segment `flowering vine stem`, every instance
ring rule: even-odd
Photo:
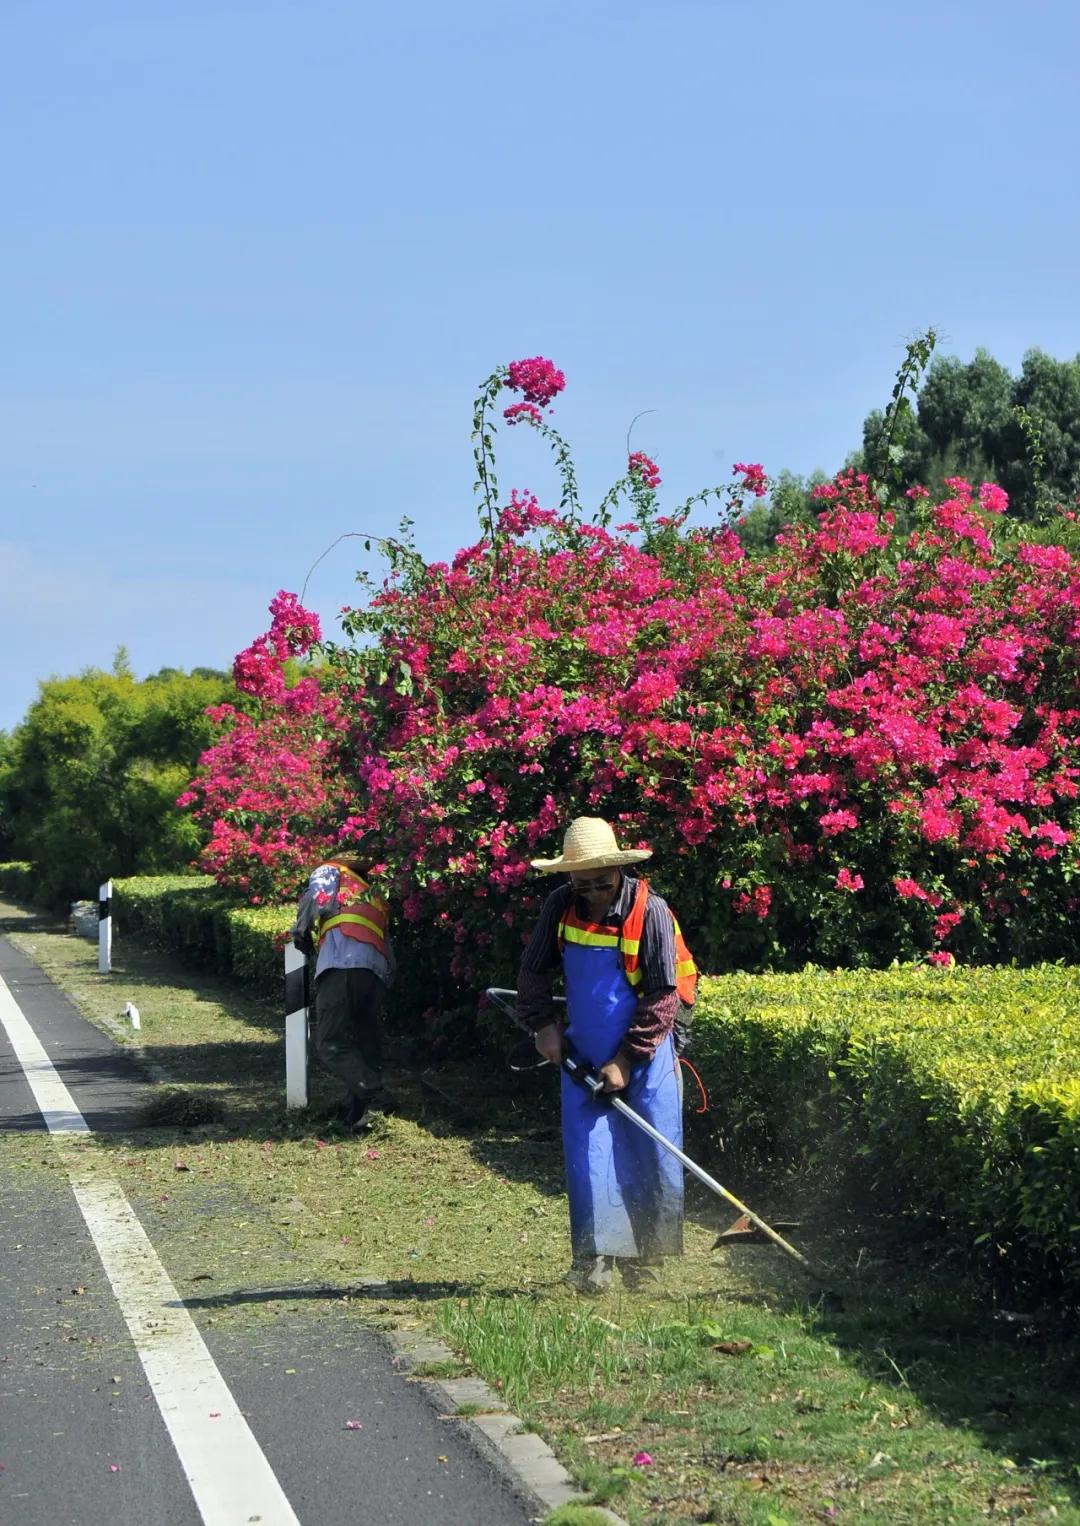
[[[560,509],[567,515],[571,524],[581,519],[581,511],[577,488],[576,475],[569,446],[562,436],[551,426],[542,420],[533,422],[533,427],[549,444],[553,451],[562,482],[562,491],[560,501]]]
[[[498,505],[498,489],[495,469],[493,437],[497,427],[487,414],[507,379],[507,367],[498,367],[487,379],[474,403],[472,438],[477,474],[474,490],[483,494],[481,522],[485,526],[493,544],[496,538],[496,517]]]
[[[707,503],[711,498],[723,503],[732,511],[738,507],[738,500],[732,498],[730,487],[711,486],[696,493],[685,500],[673,510],[673,518],[681,524],[687,519],[694,506]]]
[[[616,481],[602,499],[594,515],[594,522],[605,529],[610,524],[613,512],[621,495],[631,489],[631,474],[627,473]]]
[[[394,548],[403,551],[407,549],[390,537],[377,536],[366,532],[344,532],[329,544],[311,565],[306,573],[299,598],[303,602],[309,580],[315,569],[328,554],[345,538],[362,538],[365,543],[365,549],[369,551],[374,544],[382,555],[390,554]]]

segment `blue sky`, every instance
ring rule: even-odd
[[[736,4],[692,0],[364,5],[312,0],[6,2],[0,22],[0,162],[5,220],[0,256],[0,632],[5,658],[0,728],[20,719],[40,677],[108,663],[122,641],[140,674],[165,666],[222,665],[267,624],[266,603],[280,586],[298,590],[313,559],[342,531],[392,532],[407,513],[425,553],[442,558],[475,536],[469,428],[475,385],[498,363],[540,352],[565,369],[569,383],[554,420],[574,444],[586,497],[595,500],[622,468],[628,421],[646,408],[633,442],[657,457],[672,500],[727,477],[736,459],[801,471],[836,468],[859,439],[864,413],[886,400],[907,338],[932,323],[965,359],[981,344],[1014,369],[1032,345],[1066,357],[1080,352],[1078,12],[1072,3]],[[522,429],[503,439],[499,482],[553,498],[554,480],[538,442]],[[347,540],[316,569],[307,599],[331,624],[365,558]]]

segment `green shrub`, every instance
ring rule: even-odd
[[[293,916],[291,907],[251,908],[237,905],[234,898],[216,886],[210,876],[142,876],[114,881],[114,912],[120,937],[129,932],[190,966],[233,974],[246,985],[269,996],[280,996],[283,985],[282,940]]]
[[[696,1020],[694,1060],[714,1095],[713,1143],[746,1146],[791,1160],[844,1161],[881,1204],[898,1213],[937,1218],[969,1245],[990,1248],[996,1265],[1022,1279],[1080,1288],[1080,970],[1073,968],[935,970],[911,966],[880,972],[807,972],[792,976],[728,976],[704,982]]]
[[[24,900],[33,901],[39,889],[36,873],[32,865],[27,862],[14,862],[0,863],[0,892]]]
[[[230,968],[232,973],[246,984],[269,995],[280,996],[283,990],[283,947],[284,936],[293,919],[294,909],[290,907],[239,907],[231,906],[226,915],[230,947]]]
[[[120,653],[112,673],[89,668],[77,677],[45,680],[25,717],[0,747],[0,837],[9,852],[36,864],[39,899],[58,908],[73,899],[96,897],[99,883],[107,877],[174,872],[192,862],[202,845],[202,832],[175,804],[214,733],[208,709],[235,694],[229,676],[202,669],[190,674],[169,669],[139,682]]]

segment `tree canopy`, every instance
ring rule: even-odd
[[[953,356],[936,358],[927,370],[903,444],[901,471],[907,485],[920,483],[936,494],[949,477],[995,481],[1009,494],[1011,520],[1033,523],[1073,504],[1080,489],[1080,357],[1060,361],[1035,348],[1026,353],[1018,377],[982,348],[968,362]],[[862,461],[872,456],[883,425],[883,414],[875,409],[864,422]]]
[[[896,399],[895,417],[887,422],[887,412],[876,408],[864,419],[862,445],[848,456],[845,466],[875,475],[875,466],[888,459],[898,484],[907,487],[920,484],[939,497],[949,478],[998,483],[1009,495],[1009,522],[1032,527],[1053,524],[1055,541],[1071,534],[1059,516],[1075,507],[1080,488],[1080,356],[1061,361],[1036,348],[1027,351],[1018,376],[981,347],[970,361],[943,355],[932,360],[913,399],[907,394]],[[768,498],[754,504],[736,528],[742,545],[750,552],[768,549],[784,526],[811,522],[818,511],[811,489],[827,477],[818,470],[807,479],[785,470],[771,480]]]
[[[225,675],[190,674],[171,669],[139,682],[121,648],[110,672],[92,668],[77,676],[45,680],[22,722],[0,744],[0,843],[6,856],[24,858],[39,866],[42,897],[55,901],[96,894],[98,883],[107,876],[173,870],[188,865],[201,846],[202,834],[190,817],[175,810],[175,801],[215,731],[206,709],[234,696],[233,684]]]

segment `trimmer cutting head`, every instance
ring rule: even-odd
[[[715,1249],[728,1245],[751,1244],[769,1244],[768,1239],[762,1230],[758,1227],[745,1215],[739,1215],[728,1228],[720,1233],[711,1248]],[[775,1230],[782,1233],[798,1230],[801,1226],[799,1221],[772,1220],[771,1227]]]

